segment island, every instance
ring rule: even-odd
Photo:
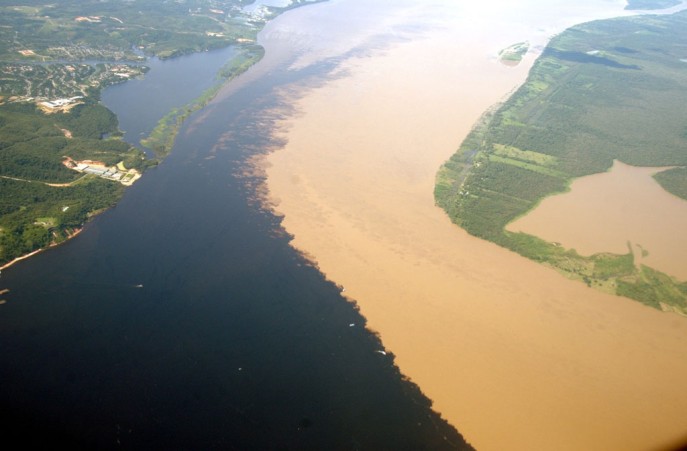
[[[449,161],[440,170],[436,179],[435,200],[449,215],[453,221],[471,234],[498,244],[600,290],[631,298],[656,308],[687,314],[687,282],[650,266],[644,260],[653,250],[643,248],[641,243],[628,243],[626,253],[599,252],[584,256],[573,248],[520,231],[510,230],[510,225],[536,208],[546,197],[569,190],[574,180],[608,171],[616,161],[635,167],[657,167],[655,178],[666,191],[687,200],[687,136],[684,119],[684,106],[687,102],[687,12],[670,15],[621,18],[589,23],[573,27],[552,40],[534,66],[527,80],[509,100],[485,114]]]
[[[530,45],[528,41],[524,41],[512,45],[506,48],[501,50],[498,55],[499,61],[504,64],[512,66],[519,64],[527,52]]]
[[[195,0],[180,2],[137,1],[135,9],[126,1],[66,0],[55,4],[21,0],[0,7],[0,190],[0,269],[22,257],[61,242],[76,234],[90,217],[116,204],[127,186],[137,180],[146,169],[159,163],[170,151],[178,128],[189,115],[206,104],[225,82],[241,74],[262,57],[263,50],[256,42],[257,34],[267,21],[284,11],[309,2],[305,0],[296,0],[283,7],[258,6],[247,8],[251,0]],[[168,113],[138,149],[124,141],[115,115],[100,103],[100,93],[108,86],[142,76],[149,70],[145,63],[148,57],[167,58],[230,46],[237,46],[237,54],[218,75],[218,83],[189,105]]]

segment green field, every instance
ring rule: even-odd
[[[658,174],[656,178],[666,190],[687,199],[687,89],[687,12],[666,16],[647,16],[597,21],[571,28],[553,39],[533,67],[525,84],[503,105],[485,115],[462,144],[459,150],[438,172],[434,198],[456,223],[474,235],[499,244],[532,259],[556,268],[568,276],[603,290],[632,298],[653,306],[687,312],[687,284],[645,267],[635,267],[631,253],[616,256],[607,254],[584,257],[556,245],[522,233],[512,233],[505,230],[507,224],[530,211],[546,196],[566,191],[574,178],[609,170],[615,159],[634,166],[674,166],[678,168]]]

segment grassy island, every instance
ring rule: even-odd
[[[527,80],[506,103],[485,114],[449,161],[444,164],[437,176],[435,200],[456,223],[473,235],[491,241],[558,270],[568,276],[600,289],[637,300],[657,308],[687,313],[687,283],[642,265],[636,265],[632,253],[621,255],[603,253],[585,257],[575,251],[524,233],[513,233],[506,230],[507,224],[533,209],[545,196],[567,191],[573,178],[607,171],[616,159],[634,166],[677,166],[655,177],[666,190],[687,199],[687,113],[687,12],[672,15],[624,18],[592,22],[571,28],[553,39],[535,64]]]
[[[262,57],[263,49],[255,43],[257,35],[267,21],[285,10],[311,2],[296,0],[284,8],[259,7],[249,12],[243,8],[253,0],[190,0],[183,2],[161,2],[154,0],[137,0],[134,7],[128,0],[65,0],[58,3],[20,0],[0,6],[0,188],[0,268],[21,256],[60,242],[74,235],[88,218],[114,204],[139,174],[169,153],[180,125],[193,112],[203,107],[218,91],[223,83],[241,74]],[[219,72],[217,83],[192,103],[167,114],[143,144],[154,151],[155,159],[122,141],[116,116],[99,103],[100,93],[107,86],[145,75],[145,57],[171,58],[180,55],[224,47],[235,44],[240,52]]]
[[[500,51],[498,55],[499,60],[503,63],[506,64],[516,65],[520,62],[527,52],[529,48],[529,42],[525,41],[514,44]]]

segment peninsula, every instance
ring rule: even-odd
[[[145,169],[157,164],[171,149],[177,129],[188,115],[205,105],[226,81],[238,76],[262,57],[262,49],[254,41],[266,22],[283,11],[309,2],[299,0],[282,7],[257,6],[246,9],[252,0],[197,0],[186,2],[137,1],[135,8],[125,1],[66,0],[55,4],[20,0],[0,7],[0,190],[0,266],[6,266],[18,258],[68,239],[93,215],[115,204],[123,193],[123,186],[132,184]],[[123,141],[116,116],[99,103],[101,91],[108,86],[146,75],[145,59],[149,57],[166,58],[223,47],[235,45],[239,52],[221,71],[214,86],[189,105],[169,113],[142,143],[148,153]],[[81,166],[78,161],[95,161],[110,170]]]
[[[566,246],[567,241],[562,238],[549,241],[524,231],[518,219],[537,207],[545,196],[568,191],[574,179],[608,171],[616,160],[633,166],[654,167],[655,178],[665,190],[687,201],[687,137],[682,119],[687,97],[686,56],[683,49],[687,42],[687,11],[671,15],[623,18],[579,25],[555,37],[535,64],[526,83],[498,109],[485,115],[462,144],[459,151],[439,170],[435,192],[436,201],[456,223],[475,236],[494,242],[533,260],[554,268],[571,278],[603,291],[631,298],[656,308],[687,314],[686,248],[682,234],[676,232],[662,250],[649,235],[635,239],[631,229],[641,221],[626,218],[614,233],[621,236],[620,253],[604,252],[607,247],[600,243],[598,251],[584,254]],[[674,215],[687,208],[687,202],[651,214],[664,216],[661,222],[676,222]],[[675,264],[652,268],[652,257],[670,253]],[[610,226],[608,220],[596,222],[595,230]],[[667,234],[654,227],[654,235]],[[601,187],[597,196],[608,196]],[[596,232],[585,229],[588,237]],[[580,211],[579,216],[594,215]],[[657,201],[654,197],[644,208]],[[552,230],[547,236],[559,236]],[[641,202],[636,195],[633,203]]]

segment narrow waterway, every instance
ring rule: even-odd
[[[124,139],[134,145],[139,145],[141,139],[149,135],[159,120],[172,110],[186,106],[219,81],[217,74],[220,68],[229,62],[231,58],[237,54],[236,48],[231,46],[227,48],[187,55],[178,58],[162,60],[152,57],[144,63],[151,69],[146,75],[108,88],[101,95],[102,103],[117,115],[120,128],[125,134]]]

